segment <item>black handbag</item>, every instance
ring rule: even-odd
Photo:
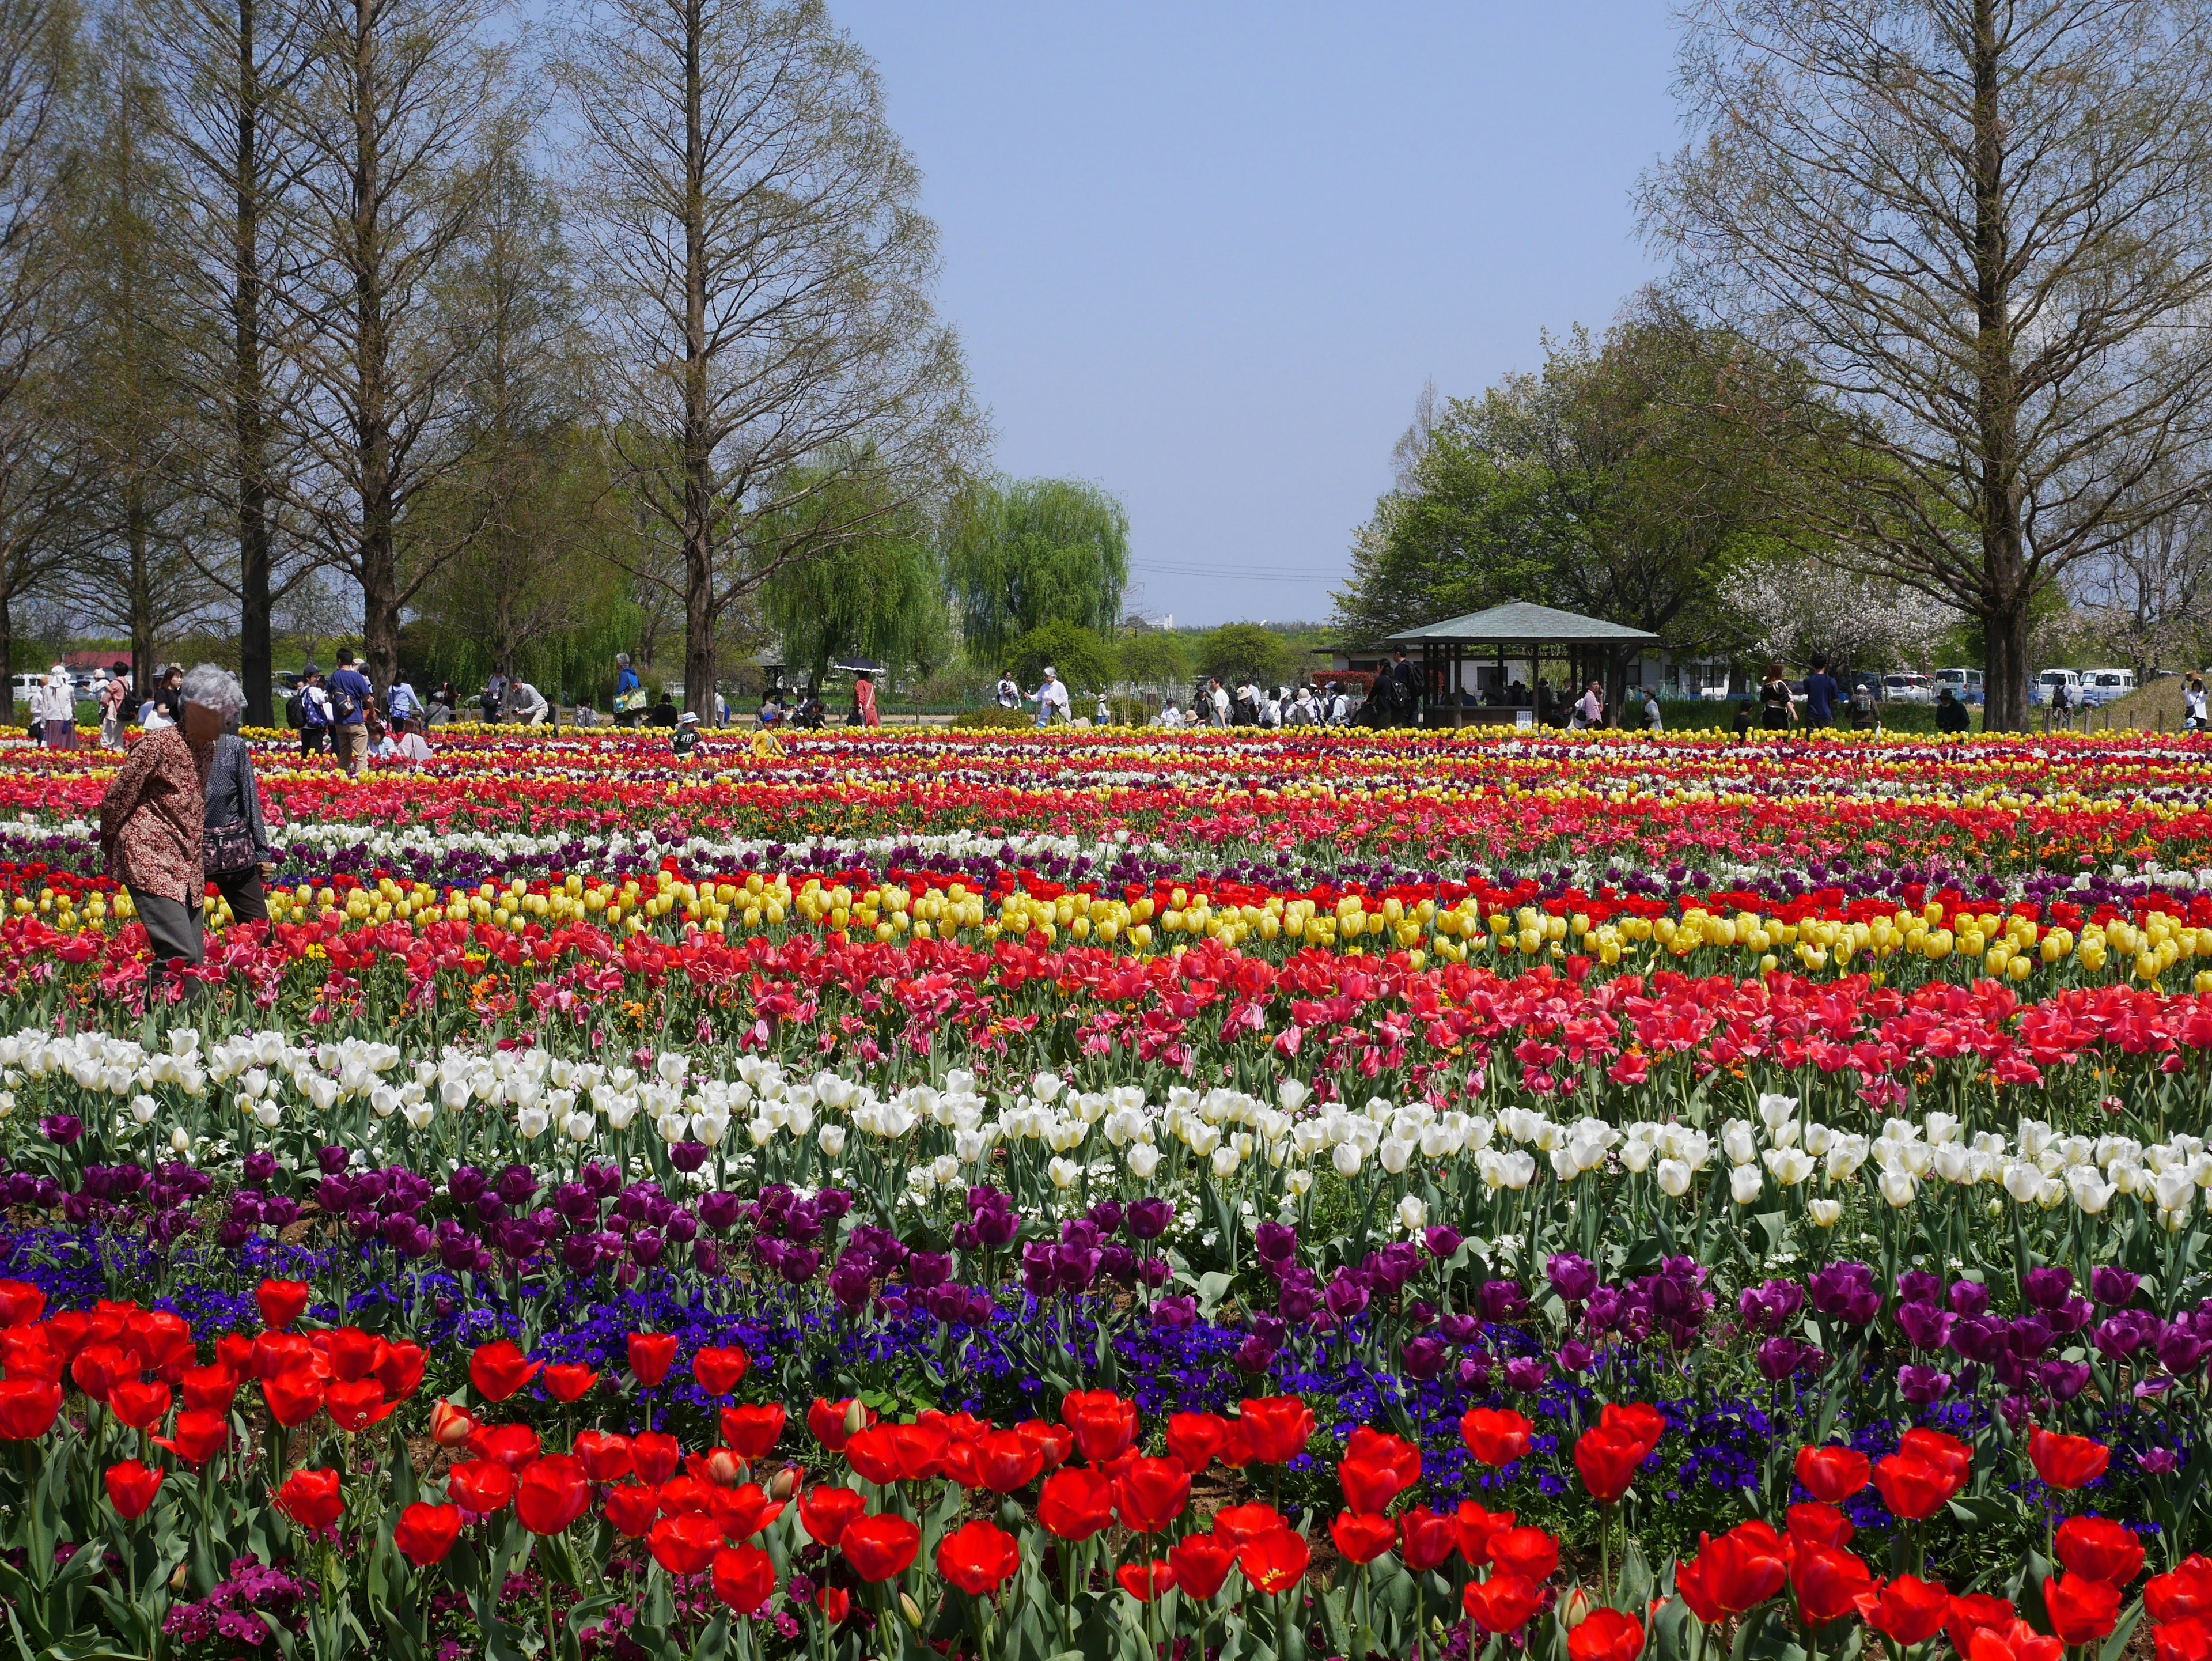
[[[246,870],[257,863],[251,830],[244,820],[239,820],[204,831],[203,858],[204,875],[210,879],[229,875]]]

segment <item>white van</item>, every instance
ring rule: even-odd
[[[2085,706],[2100,706],[2115,703],[2132,693],[2136,685],[2134,672],[2126,669],[2100,668],[2081,672],[2076,701]]]
[[[2039,706],[2047,706],[2052,703],[2056,691],[2062,685],[2067,689],[2069,703],[2078,708],[2081,702],[2081,675],[2073,670],[2054,669],[2043,672],[2037,678],[2033,689],[2033,701]]]
[[[1881,698],[1886,702],[1920,704],[1929,704],[1934,703],[1935,692],[1928,676],[1920,673],[1907,672],[1885,675],[1881,679]]]
[[[1982,670],[1960,667],[1939,669],[1933,673],[1933,683],[1938,696],[1947,686],[1960,703],[1972,706],[1981,706],[1984,702],[1984,675]]]

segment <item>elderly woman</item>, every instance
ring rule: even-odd
[[[155,958],[149,988],[173,961],[197,965],[203,960],[207,826],[217,743],[244,701],[235,680],[218,668],[203,664],[185,681],[182,724],[152,730],[131,748],[100,803],[100,845],[107,871],[128,889]]]
[[[278,861],[268,838],[248,744],[235,733],[224,729],[214,741],[206,772],[203,870],[228,901],[234,922],[264,924],[268,918],[263,880]],[[228,729],[242,712],[246,697],[235,678],[213,666],[202,665],[183,681],[187,739],[191,740],[192,710],[202,707],[221,715],[222,728]]]
[[[47,748],[65,749],[74,748],[76,701],[75,684],[64,664],[56,663],[33,697],[33,717],[40,723],[41,740]]]

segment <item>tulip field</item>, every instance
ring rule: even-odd
[[[262,733],[255,760],[279,863],[266,925],[236,922],[211,888],[206,963],[160,973],[96,843],[111,753],[0,750],[0,1656],[619,1661],[2212,1661],[2212,738],[2118,733],[1943,744],[1896,737],[943,731],[710,736],[684,758],[653,733],[443,733],[429,764],[353,781]]]

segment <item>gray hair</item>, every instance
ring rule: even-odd
[[[217,713],[227,725],[245,708],[246,697],[236,678],[217,666],[203,662],[186,673],[182,688],[183,701]]]

